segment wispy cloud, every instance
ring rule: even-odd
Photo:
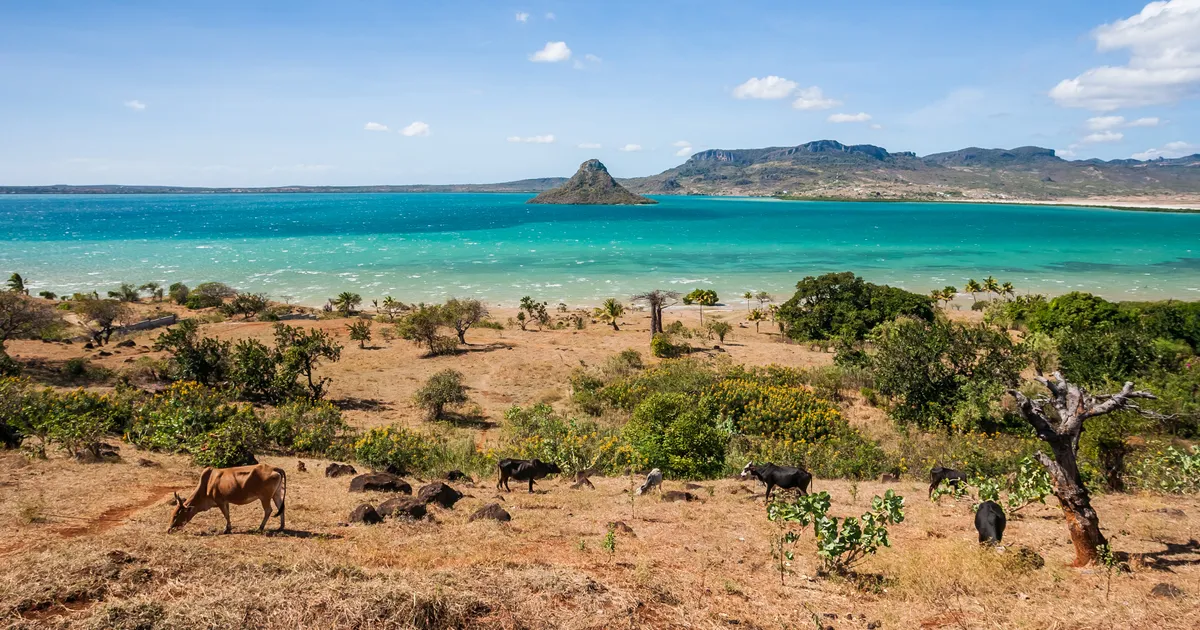
[[[1162,158],[1176,158],[1200,152],[1200,145],[1190,143],[1181,141],[1167,142],[1162,148],[1152,148],[1142,152],[1134,153],[1131,158],[1141,160],[1150,160]]]
[[[405,136],[411,137],[422,136],[429,136],[431,132],[430,126],[426,123],[419,121],[415,121],[402,129],[401,128],[400,133]]]
[[[792,104],[793,108],[800,110],[824,110],[843,104],[839,101],[825,96],[820,88],[816,86],[800,89],[797,93],[797,97]]]
[[[683,157],[689,157],[693,152],[693,148],[689,145],[684,145],[678,149],[675,153],[676,156]]]
[[[869,114],[862,112],[856,114],[840,113],[830,115],[827,119],[828,122],[835,123],[857,123],[870,121],[873,118]]]
[[[124,101],[124,106],[133,110],[137,111],[141,111],[147,109],[147,105],[139,100],[134,100]]]
[[[1159,125],[1161,121],[1158,117],[1143,117],[1130,122],[1127,126],[1132,127],[1155,127]]]
[[[556,20],[556,17],[555,13],[551,12],[547,12],[545,15],[545,19],[551,21]]]
[[[601,149],[602,145],[598,143],[581,143],[576,146],[581,149]]]
[[[1123,133],[1106,130],[1093,133],[1086,136],[1081,140],[1081,142],[1090,144],[1095,143],[1115,142],[1123,139]]]
[[[540,50],[530,55],[529,60],[535,62],[559,62],[568,60],[571,56],[571,51],[565,42],[560,41],[558,42],[547,42],[545,46]]]
[[[364,126],[364,130],[371,131],[376,131],[385,132],[389,130],[388,126],[380,123],[372,122],[367,122]]]
[[[584,55],[583,60],[577,59],[573,62],[573,67],[578,70],[582,70],[590,66],[598,65],[602,63],[602,59],[598,56],[590,53]]]
[[[538,135],[526,137],[514,136],[509,136],[507,139],[508,142],[519,143],[546,144],[553,143],[555,140],[555,136],[551,134],[545,135]]]
[[[1094,131],[1100,131],[1124,127],[1154,127],[1159,125],[1160,121],[1159,117],[1145,117],[1127,122],[1123,116],[1098,116],[1090,118],[1086,121],[1087,128]]]
[[[529,14],[525,12],[516,12],[515,17],[516,21],[523,23],[528,22]]]
[[[642,151],[642,146],[638,144],[629,143],[618,149],[624,152],[635,152]]]
[[[774,75],[770,75],[763,78],[754,77],[735,87],[732,94],[736,99],[782,99],[791,94],[798,86],[796,82]]]

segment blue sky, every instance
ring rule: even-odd
[[[1092,0],[1053,2],[810,2],[806,1],[410,2],[355,1],[327,2],[88,2],[0,0],[0,184],[105,183],[223,186],[484,182],[569,174],[585,159],[598,156],[616,176],[648,175],[676,165],[697,149],[791,145],[826,138],[924,154],[966,147],[1046,146],[1080,159],[1200,153],[1200,0],[1151,3]]]

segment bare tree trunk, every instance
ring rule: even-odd
[[[1092,396],[1077,385],[1068,383],[1060,372],[1054,372],[1054,381],[1038,375],[1037,379],[1049,390],[1051,396],[1032,400],[1017,390],[1008,390],[1016,399],[1022,417],[1034,427],[1039,438],[1047,443],[1053,453],[1053,458],[1040,451],[1035,454],[1047,471],[1051,479],[1055,495],[1060,502],[1076,554],[1073,566],[1078,567],[1097,563],[1099,556],[1099,547],[1106,545],[1107,541],[1100,529],[1098,515],[1090,503],[1090,496],[1080,477],[1077,458],[1080,437],[1085,420],[1123,409],[1159,419],[1163,416],[1139,408],[1131,399],[1155,399],[1149,392],[1133,390],[1133,382],[1126,382],[1120,393],[1108,395]]]

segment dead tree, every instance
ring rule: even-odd
[[[635,295],[631,299],[636,302],[641,301],[646,302],[650,309],[651,317],[651,336],[663,332],[662,316],[662,312],[665,307],[673,305],[679,297],[679,293],[674,291],[666,291],[657,289],[652,291]]]
[[[1091,504],[1089,494],[1081,479],[1077,459],[1080,437],[1086,420],[1124,409],[1161,420],[1161,415],[1139,408],[1132,399],[1155,399],[1150,392],[1134,390],[1133,382],[1126,382],[1119,393],[1093,396],[1077,385],[1069,383],[1060,372],[1054,372],[1052,381],[1040,375],[1035,378],[1049,390],[1049,397],[1030,399],[1019,391],[1008,390],[1016,398],[1021,416],[1034,427],[1039,438],[1047,443],[1053,453],[1053,459],[1040,450],[1035,455],[1049,473],[1055,495],[1060,502],[1076,554],[1073,566],[1078,567],[1097,563],[1100,548],[1108,543],[1100,529],[1098,516]]]

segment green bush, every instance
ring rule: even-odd
[[[414,393],[414,402],[420,407],[427,411],[429,419],[434,420],[441,419],[444,415],[446,406],[466,403],[468,399],[465,387],[462,383],[463,374],[453,369],[445,369],[432,375],[423,386]]]
[[[175,383],[159,394],[134,406],[132,422],[126,434],[126,440],[142,448],[172,452],[191,452],[191,447],[196,440],[225,423],[248,411],[249,407],[229,403],[225,395],[194,382],[186,381]]]
[[[228,377],[229,365],[230,343],[209,337],[198,337],[199,323],[194,319],[185,319],[158,336],[154,344],[154,349],[168,352],[171,356],[168,363],[168,376],[174,381],[192,381],[205,385],[216,385],[224,383]]]
[[[393,426],[372,428],[360,436],[354,446],[355,459],[373,469],[409,473],[423,470],[428,467],[430,452],[429,446],[422,436],[403,427]]]
[[[879,324],[904,316],[929,321],[935,317],[931,298],[888,286],[869,283],[849,272],[827,274],[817,277],[808,276],[796,284],[796,294],[778,308],[777,319],[786,326],[789,337],[802,340],[830,339],[839,336],[860,340]]]
[[[884,472],[893,472],[897,467],[895,461],[879,445],[848,426],[842,426],[836,433],[829,435],[818,441],[787,441],[755,436],[737,436],[731,441],[730,450],[727,460],[732,465],[726,468],[726,474],[736,474],[746,461],[765,462],[798,466],[807,470],[818,478],[866,480],[876,478]]]
[[[689,348],[686,345],[673,343],[670,335],[666,333],[656,333],[651,340],[651,354],[658,358],[675,358],[681,356],[687,352]]]
[[[623,431],[625,438],[646,467],[657,468],[670,477],[699,479],[715,477],[723,472],[728,436],[718,426],[716,413],[699,405],[693,399],[679,393],[652,393],[638,404]]]
[[[266,421],[266,433],[272,443],[286,452],[332,458],[344,458],[350,454],[348,444],[351,430],[337,407],[326,401],[312,401],[305,399],[298,399],[277,407]]]
[[[526,459],[534,458],[556,463],[568,473],[594,467],[605,474],[614,474],[633,463],[632,450],[616,429],[603,426],[594,421],[574,419],[556,414],[549,404],[540,403],[528,408],[514,406],[505,412],[505,439],[504,456]]]
[[[818,398],[807,390],[794,387],[761,384],[754,380],[742,378],[729,378],[714,384],[705,393],[702,404],[708,404],[730,423],[732,430],[743,434],[767,437],[774,440],[798,442],[817,442],[841,429],[844,422],[838,408],[826,401]]]
[[[713,367],[695,359],[679,359],[664,361],[653,367],[613,381],[600,389],[600,396],[610,405],[620,409],[631,410],[646,397],[653,393],[681,393],[693,395],[700,395],[719,379],[719,374]]]
[[[168,296],[170,300],[180,305],[186,305],[190,290],[184,283],[177,282],[170,285],[168,291]]]
[[[257,463],[254,453],[264,446],[266,439],[263,423],[258,419],[250,407],[239,407],[234,415],[211,430],[191,440],[187,449],[192,455],[194,463],[199,466],[226,467],[247,465]]]
[[[875,496],[872,500],[872,509],[859,517],[846,517],[839,526],[839,518],[827,516],[831,503],[827,491],[798,497],[793,503],[777,501],[768,506],[768,520],[785,524],[791,522],[798,523],[802,529],[812,526],[816,541],[817,555],[822,560],[824,571],[841,575],[847,574],[867,557],[876,553],[880,547],[890,547],[887,525],[902,523],[904,519],[904,499],[889,488],[883,497]],[[791,553],[784,551],[786,544],[794,543],[798,536],[789,530],[779,548],[782,556],[791,557]],[[781,577],[784,564],[780,558]]]
[[[294,380],[290,381],[279,376],[278,367],[280,360],[278,352],[255,340],[240,340],[233,349],[228,362],[228,381],[236,395],[241,399],[263,401],[281,401],[299,393]]]
[[[1131,478],[1138,488],[1150,491],[1179,494],[1200,492],[1200,446],[1192,446],[1190,450],[1178,448],[1172,445],[1157,445],[1146,450],[1146,454],[1134,465],[1134,474]]]

